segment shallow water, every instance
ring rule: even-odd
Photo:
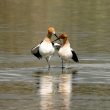
[[[1,1],[0,12],[1,13],[0,18],[0,110],[110,110],[110,48],[109,50],[110,42],[109,31],[110,27],[109,22],[110,17],[109,10],[110,6],[110,1],[106,0],[96,0],[80,1],[76,0],[60,1],[55,1],[47,0],[49,1],[23,0],[18,0],[10,1]],[[43,39],[46,34],[48,26],[54,26],[58,34],[60,34],[63,32],[67,32],[71,45],[76,51],[78,55],[80,63],[69,62],[65,62],[65,67],[62,71],[61,65],[61,61],[57,54],[54,55],[51,60],[51,67],[52,68],[48,69],[45,59],[39,60],[32,55],[30,51],[32,47],[39,43]]]
[[[20,56],[12,55],[13,58],[17,58],[9,62],[7,66],[9,65],[8,69],[7,67],[1,69],[0,72],[0,110],[13,110],[17,109],[18,110],[20,109],[25,110],[25,109],[30,110],[49,110],[47,109],[54,110],[74,110],[72,109],[81,110],[95,110],[97,109],[104,110],[102,109],[109,110],[110,108],[110,66],[109,62],[110,62],[109,57],[106,57],[102,59],[102,57],[98,57],[98,61],[96,56],[91,59],[87,56],[85,57],[81,56],[80,59],[81,63],[77,64],[65,64],[65,69],[64,67],[63,71],[59,63],[59,65],[51,65],[50,71],[46,66],[42,67],[37,67],[33,66],[29,67],[25,67],[20,65],[22,63],[29,63],[31,56]],[[11,63],[13,67],[13,63],[18,66],[11,68]],[[53,60],[54,63],[56,59],[56,56]],[[24,61],[22,58],[25,57]],[[22,59],[22,61],[17,59],[21,59],[20,58]]]

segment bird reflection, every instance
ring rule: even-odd
[[[75,74],[76,76],[77,71],[69,70],[63,70],[63,75],[61,69],[59,70],[61,71],[56,70],[56,71],[52,69],[53,70],[46,71],[48,70],[44,71],[45,70],[36,71],[33,76],[34,76],[36,83],[37,95],[38,93],[37,98],[39,95],[40,99],[40,103],[39,101],[42,110],[49,109],[47,110],[51,110],[55,105],[56,107],[56,109],[58,109],[62,106],[64,106],[63,110],[69,110],[70,105],[70,101],[72,89],[72,80],[74,77]]]

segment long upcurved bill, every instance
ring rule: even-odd
[[[53,35],[55,35],[57,39],[56,39],[53,41],[51,42],[54,42],[58,40],[59,40],[61,44],[61,41],[59,37],[58,37],[56,33]]]

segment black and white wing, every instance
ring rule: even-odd
[[[71,48],[72,56],[72,58],[75,62],[79,62],[76,52]]]
[[[36,46],[31,49],[31,53],[39,59],[43,58],[42,57],[40,53],[39,52],[39,48],[40,44]]]
[[[60,49],[61,45],[62,44],[56,43],[52,43],[52,44],[56,51],[57,50],[58,51]]]

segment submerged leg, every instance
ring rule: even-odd
[[[50,62],[50,57],[46,57],[47,65],[48,63],[48,68],[50,68],[50,64],[49,60]]]
[[[62,68],[64,68],[63,62],[63,58],[62,61]]]
[[[64,65],[63,62],[64,64],[63,60],[62,58],[62,74],[64,69]]]

